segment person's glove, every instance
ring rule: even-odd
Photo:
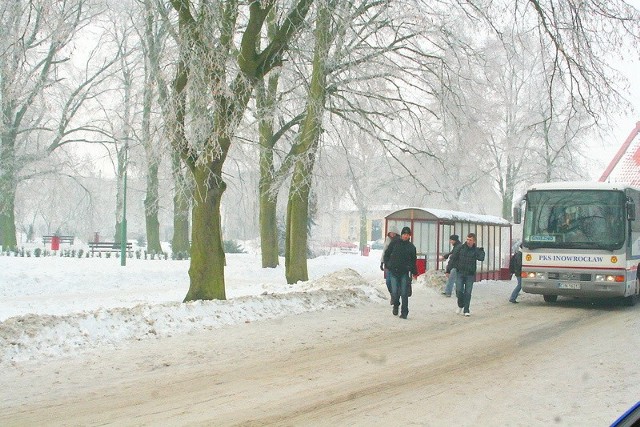
[[[384,264],[382,261],[380,264],[380,270],[384,271]]]

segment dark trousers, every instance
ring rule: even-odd
[[[475,278],[475,274],[471,275],[464,274],[462,273],[458,273],[458,277],[456,281],[456,293],[458,305],[459,308],[464,308],[464,313],[468,313],[471,311],[469,310],[470,304],[472,291]]]
[[[410,281],[410,277],[408,273],[403,274],[399,276],[392,273],[391,276],[392,298],[394,306],[400,305],[400,299],[402,301],[400,314],[404,316],[408,315],[408,289]]]

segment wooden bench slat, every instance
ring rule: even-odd
[[[112,252],[121,251],[121,244],[117,242],[89,242],[88,244],[91,252]],[[128,252],[132,251],[132,243],[127,241],[126,245],[126,249]]]
[[[51,243],[51,241],[53,237],[57,237],[60,239],[60,243],[68,243],[73,244],[75,239],[75,236],[54,236],[48,235],[46,236],[42,236],[43,245],[44,244]]]

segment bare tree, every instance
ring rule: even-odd
[[[259,194],[259,214],[261,249],[262,268],[273,268],[279,265],[279,233],[277,217],[277,200],[279,187],[276,183],[277,176],[283,174],[283,170],[276,170],[276,148],[279,141],[294,125],[298,124],[302,116],[297,116],[282,125],[278,131],[275,130],[277,109],[278,87],[281,73],[279,68],[260,80],[256,86],[256,111],[258,119],[259,151],[259,166],[260,176],[258,188]],[[277,33],[276,19],[277,9],[275,6],[267,17],[267,40],[271,42]]]
[[[309,201],[312,186],[311,182],[318,144],[322,127],[322,119],[325,109],[325,102],[327,95],[326,79],[327,75],[326,66],[332,39],[330,30],[332,13],[336,5],[336,1],[327,1],[319,5],[316,19],[313,67],[308,92],[307,104],[303,120],[301,124],[297,143],[295,146],[297,153],[290,185],[288,201],[285,234],[285,276],[289,284],[308,280],[307,263],[307,225],[309,214]]]
[[[251,2],[246,8],[233,1],[203,1],[196,11],[187,0],[172,0],[171,4],[178,16],[180,56],[173,90],[177,93],[190,90],[190,104],[182,103],[172,106],[175,116],[188,118],[190,125],[171,129],[181,137],[171,138],[172,144],[192,173],[195,181],[190,276],[190,288],[184,300],[211,299],[225,299],[224,272],[224,258],[220,209],[221,199],[226,186],[221,173],[235,135],[257,81],[280,63],[289,43],[303,23],[313,0],[297,0],[279,23],[278,32],[271,43],[259,52],[257,43],[266,18],[275,2]],[[185,122],[176,119],[178,125]],[[239,39],[238,47],[233,43]],[[240,15],[246,11],[248,15]]]
[[[434,12],[441,6],[450,7],[452,16],[463,17],[464,26],[446,23],[442,26],[458,34],[460,43],[444,55],[453,66],[459,57],[458,67],[450,67],[451,96],[434,98],[440,101],[439,118],[432,128],[436,130],[436,157],[424,161],[434,164],[441,172],[430,177],[442,190],[442,196],[459,206],[463,194],[479,190],[488,175],[502,202],[502,215],[509,218],[515,189],[537,180],[583,177],[582,153],[585,148],[584,139],[610,110],[624,106],[616,71],[611,68],[607,60],[624,54],[622,40],[632,44],[638,40],[638,12],[623,1],[527,1],[515,2],[478,0],[462,3],[455,2],[419,3],[422,16]]]
[[[322,47],[328,57],[322,61],[331,65],[318,64],[316,51],[312,69],[308,70],[303,59],[295,65],[299,77],[295,81],[307,81],[307,108],[299,114],[291,113],[279,131],[271,134],[279,136],[291,126],[301,123],[297,138],[283,158],[277,171],[268,171],[277,178],[268,181],[273,195],[288,172],[293,168],[288,200],[285,260],[289,265],[295,265],[299,274],[289,271],[287,281],[292,282],[304,279],[306,268],[306,236],[302,239],[300,233],[309,224],[308,208],[313,179],[313,167],[321,141],[320,136],[340,139],[339,134],[349,125],[355,132],[365,133],[388,152],[398,146],[402,151],[408,145],[398,133],[403,124],[416,123],[417,111],[424,110],[424,106],[401,88],[417,88],[415,73],[424,63],[410,58],[415,52],[408,42],[423,31],[414,21],[410,26],[405,15],[394,16],[395,11],[388,2],[370,1],[350,1],[337,4],[329,2],[324,6],[332,9],[331,20],[327,28],[328,34],[323,36],[327,45]],[[327,109],[329,116],[329,128],[323,125],[323,115],[310,119],[307,115]],[[318,66],[323,68],[325,76],[317,76]],[[393,126],[385,127],[385,122],[396,120]],[[312,86],[324,80],[322,89]],[[316,27],[315,38],[317,48],[319,34]],[[306,139],[316,133],[317,140]],[[302,58],[304,49],[297,49]],[[279,95],[281,104],[284,97]]]
[[[162,158],[163,144],[158,132],[154,132],[153,119],[152,114],[157,103],[156,90],[158,66],[157,59],[166,39],[165,25],[154,13],[150,0],[142,2],[136,2],[137,7],[131,16],[133,20],[143,12],[143,31],[138,31],[138,36],[140,40],[144,57],[144,75],[141,132],[141,141],[145,151],[146,167],[146,191],[144,203],[147,251],[153,253],[162,253],[162,248],[160,242],[160,224],[158,216],[160,204],[159,183],[159,170]]]
[[[16,192],[19,181],[27,178],[20,173],[25,166],[70,143],[87,141],[87,136],[92,133],[100,135],[101,131],[89,121],[79,121],[79,113],[86,102],[99,94],[99,89],[105,78],[106,72],[116,59],[104,60],[90,51],[82,76],[73,76],[68,74],[72,67],[64,68],[70,58],[73,42],[79,31],[89,24],[97,11],[92,11],[88,2],[82,0],[53,2],[37,0],[26,2],[19,1],[3,2],[0,6],[0,99],[2,114],[0,133],[0,243],[6,247],[16,246],[16,230],[14,213]],[[49,143],[45,148],[33,143],[39,133],[47,133]]]
[[[176,53],[174,49],[180,42],[177,30],[170,16],[171,6],[161,1],[149,0],[142,0],[144,7],[145,24],[144,29],[145,56],[147,67],[148,85],[156,88],[163,121],[162,129],[171,147],[185,146],[189,143],[183,140],[186,136],[182,131],[185,127],[186,93],[186,66],[183,60],[175,60]],[[192,192],[192,178],[178,150],[171,150],[171,168],[173,180],[173,235],[171,241],[173,254],[186,253],[190,252],[189,224]],[[149,176],[153,176],[151,168],[159,160],[157,153],[162,149],[150,145],[147,150],[153,160],[148,161],[150,172]],[[175,62],[175,79],[171,82],[167,71]],[[148,213],[158,207],[150,196]],[[150,181],[149,188],[155,188]]]
[[[526,34],[520,34],[511,27],[508,37],[505,30],[502,36],[503,40],[509,39],[510,43],[502,43],[490,38],[487,43],[485,53],[486,61],[483,65],[483,70],[478,74],[484,76],[470,91],[476,94],[474,100],[481,123],[478,142],[486,154],[487,164],[479,166],[483,172],[490,176],[502,202],[501,215],[506,218],[510,218],[514,192],[518,185],[531,180],[531,174],[535,172],[530,165],[535,163],[535,153],[533,149],[538,142],[534,135],[538,117],[534,112],[538,105],[545,103],[544,93],[536,89],[545,83],[540,62],[541,56]]]

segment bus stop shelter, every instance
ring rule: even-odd
[[[406,226],[411,228],[412,232],[411,240],[416,247],[418,257],[417,266],[419,274],[431,269],[440,270],[446,269],[447,260],[440,260],[441,256],[451,251],[449,237],[454,234],[458,235],[463,244],[468,233],[475,233],[477,237],[477,245],[484,248],[486,253],[485,260],[478,264],[476,280],[490,279],[509,280],[508,264],[511,256],[512,226],[510,222],[500,217],[439,209],[410,207],[398,210],[389,214],[385,218],[385,234],[390,227],[394,227],[399,231]]]

